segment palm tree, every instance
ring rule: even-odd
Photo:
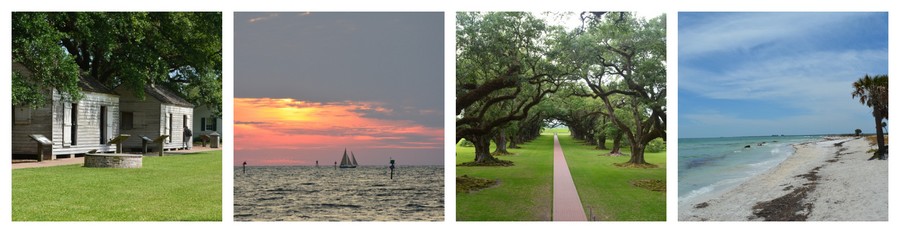
[[[878,149],[870,160],[876,158],[881,159],[885,159],[886,149],[884,139],[883,127],[884,120],[888,118],[888,75],[883,75],[869,76],[868,74],[853,83],[854,91],[851,93],[853,98],[859,98],[861,104],[863,104],[873,109],[873,115],[875,119],[876,139]]]

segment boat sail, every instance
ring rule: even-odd
[[[341,161],[340,168],[356,168],[357,166],[357,164],[354,156],[352,160],[348,157],[346,147]]]

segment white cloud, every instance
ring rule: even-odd
[[[801,13],[794,14],[774,13],[751,13],[745,14],[736,13],[718,16],[713,20],[704,21],[687,28],[679,29],[679,55],[684,56],[697,56],[709,53],[748,50],[757,46],[780,41],[795,39],[817,33],[828,33],[828,29],[847,22],[851,19],[861,17],[857,14],[823,14]]]
[[[255,23],[268,20],[279,16],[279,14],[277,13],[269,13],[262,16],[252,18],[247,21],[250,23]]]
[[[733,69],[726,72],[717,72],[702,70],[696,67],[683,67],[679,79],[679,83],[683,89],[713,99],[746,100],[757,100],[796,99],[805,101],[811,99],[831,98],[837,92],[850,92],[850,83],[865,74],[860,71],[875,71],[887,64],[887,50],[870,50],[852,51],[827,51],[788,55],[755,62],[746,62]]]
[[[723,100],[741,107],[742,111],[726,112],[714,106],[702,106],[706,101],[691,102],[691,112],[683,112],[679,115],[680,134],[686,137],[832,133],[851,132],[853,128],[871,128],[871,110],[851,98],[852,82],[866,74],[881,74],[887,71],[888,49],[869,49],[823,48],[820,40],[828,35],[841,35],[835,33],[854,33],[844,30],[849,26],[863,22],[857,19],[868,16],[861,14],[849,13],[831,14],[735,13],[704,17],[691,17],[679,23],[688,23],[679,32],[679,92],[694,94],[706,99]],[[779,114],[776,109],[791,109],[789,113]],[[827,45],[834,45],[836,41],[829,41]],[[692,20],[706,20],[697,23]]]

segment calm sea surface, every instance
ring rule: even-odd
[[[394,179],[390,179],[389,169],[385,167],[363,167],[348,169],[336,169],[330,167],[247,167],[246,174],[242,173],[241,167],[236,167],[234,174],[234,221],[442,221],[444,214],[444,168],[440,166],[420,166],[400,167],[395,170]]]
[[[793,153],[794,149],[791,144],[801,143],[821,139],[823,136],[775,136],[773,137],[738,137],[716,138],[683,138],[678,140],[678,188],[679,202],[691,202],[698,198],[706,198],[728,190],[761,173],[777,165]],[[751,148],[743,148],[748,144]]]

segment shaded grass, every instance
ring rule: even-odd
[[[499,185],[471,193],[457,193],[457,220],[462,221],[527,221],[550,220],[552,197],[552,186],[553,138],[552,133],[545,131],[543,135],[531,142],[523,144],[520,149],[508,149],[515,155],[503,156],[504,160],[514,161],[515,166],[503,167],[456,167],[457,176],[466,175],[470,177],[498,180]],[[474,161],[474,148],[457,145],[456,164]],[[494,146],[492,142],[492,151]]]
[[[472,192],[487,188],[497,184],[498,182],[495,180],[471,177],[464,175],[456,178],[456,193],[465,193]]]
[[[222,162],[221,151],[210,151],[200,153],[162,157],[150,156],[143,158],[143,168],[136,169],[85,168],[80,165],[72,165],[40,168],[18,169],[12,171],[12,220],[17,221],[222,221]]]
[[[596,155],[610,152],[606,150],[597,150],[592,146],[574,140],[569,136],[560,134],[559,138],[571,173],[583,205],[586,214],[593,213],[596,220],[628,221],[665,221],[666,205],[665,192],[657,192],[634,186],[631,182],[639,182],[639,180],[666,180],[666,152],[645,153],[646,161],[659,167],[655,168],[628,168],[615,166],[619,163],[624,163],[629,160],[629,156],[623,156],[613,157]],[[629,148],[623,146],[621,150],[623,154],[630,154]]]

